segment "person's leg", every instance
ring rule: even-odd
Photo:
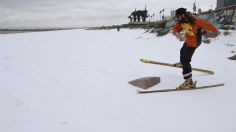
[[[180,61],[183,67],[182,66],[183,72],[182,72],[184,79],[186,79],[191,78],[192,76],[192,68],[190,63],[193,55],[196,48],[190,47],[185,44],[184,44],[182,48],[181,47],[180,57]]]
[[[184,42],[184,44],[180,51],[180,62],[182,65],[183,73],[182,71],[183,75],[183,76],[185,80],[185,82],[180,85],[180,86],[176,88],[179,89],[185,89],[194,88],[196,86],[196,82],[193,82],[192,79],[192,70],[191,65],[190,63],[194,52],[196,48],[188,47]]]

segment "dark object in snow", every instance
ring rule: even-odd
[[[144,77],[142,78],[136,79],[129,82],[129,84],[130,84],[137,87],[144,89],[147,89],[159,83],[160,83],[160,77]]]
[[[118,33],[120,31],[120,27],[118,25],[117,29]]]
[[[232,60],[236,60],[236,55],[233,56],[228,58],[228,59]]]
[[[202,35],[203,34],[205,38],[216,38],[220,33],[221,32],[213,33],[215,32],[202,31]]]
[[[203,39],[202,41],[207,44],[209,44],[211,42],[210,39],[206,38],[208,39]]]
[[[227,30],[223,32],[224,36],[227,36],[231,34],[231,32],[230,32]]]
[[[223,44],[230,47],[234,46],[234,44],[226,43],[227,44]]]

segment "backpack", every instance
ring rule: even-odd
[[[202,28],[198,28],[197,31],[196,35],[197,43],[197,47],[201,45],[202,41]]]

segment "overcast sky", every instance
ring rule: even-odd
[[[216,5],[216,0],[0,0],[0,28],[28,27],[70,27],[74,26],[78,27],[93,26],[114,25],[119,24],[123,24],[129,22],[128,16],[129,16],[131,12],[135,10],[135,8],[138,10],[143,10],[147,4],[147,9],[149,14],[155,14],[154,20],[159,19],[159,11],[165,8],[165,15],[170,15],[170,11],[182,7],[188,8],[188,10],[192,12],[193,2],[197,2],[197,8],[200,7],[204,11],[205,11],[211,8],[215,9]]]

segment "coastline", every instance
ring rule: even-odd
[[[78,28],[49,28],[47,29],[0,29],[0,34],[12,34],[21,33],[36,32],[41,32],[50,31],[65,30],[80,29]]]

